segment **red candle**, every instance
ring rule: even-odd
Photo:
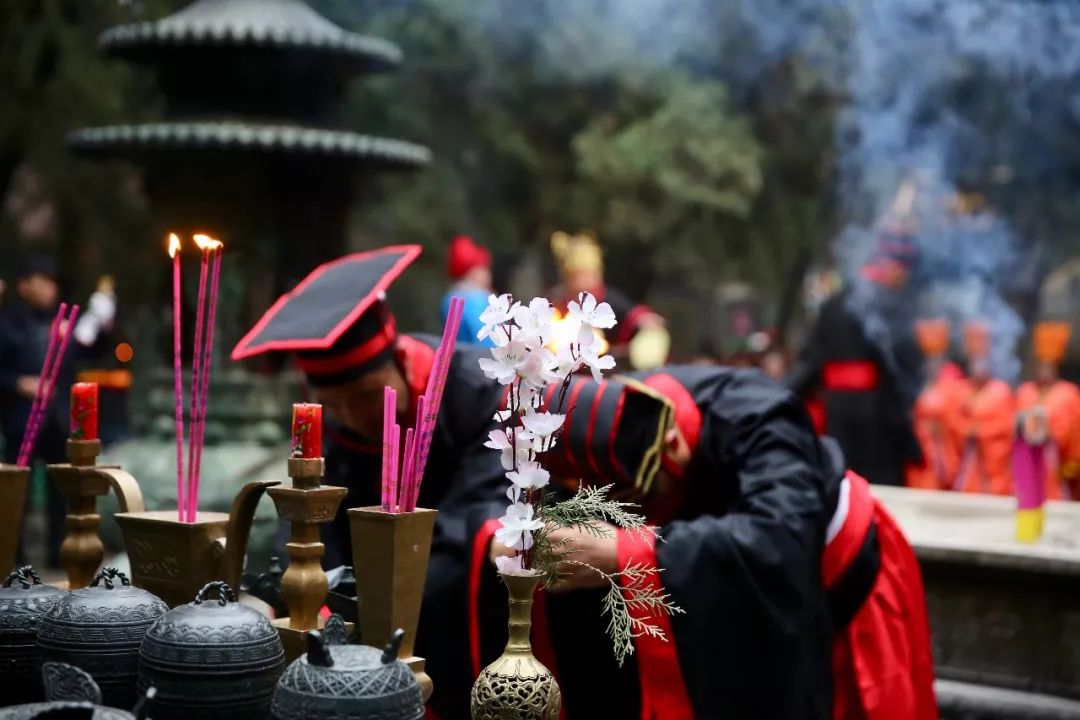
[[[292,440],[292,456],[302,458],[317,458],[322,457],[322,408],[321,404],[305,403],[295,403],[293,407]]]
[[[72,439],[81,440],[98,440],[98,383],[73,383],[71,390],[71,404],[70,408],[71,424],[70,431]]]

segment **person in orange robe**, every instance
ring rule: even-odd
[[[965,345],[969,366],[969,377],[959,382],[955,406],[958,410],[951,422],[953,436],[961,450],[960,463],[952,489],[966,492],[1007,495],[1012,493],[1011,460],[1015,418],[1015,402],[1012,390],[1006,382],[991,376],[989,363],[990,331],[986,323],[974,322],[965,326]]]
[[[916,400],[913,410],[915,433],[922,451],[923,463],[908,466],[906,470],[907,486],[915,488],[941,490],[950,488],[958,470],[960,454],[960,448],[948,430],[951,414],[957,410],[956,398],[962,387],[963,373],[956,364],[948,361],[945,356],[949,345],[949,322],[943,319],[916,320],[915,335],[925,359],[926,384]]]
[[[1058,367],[1064,355],[1072,330],[1068,323],[1044,322],[1037,325],[1034,332],[1034,350],[1037,362],[1034,379],[1022,384],[1017,391],[1018,428],[1030,445],[1044,445],[1047,460],[1046,499],[1072,499],[1080,489],[1080,393],[1080,387],[1058,377]]]

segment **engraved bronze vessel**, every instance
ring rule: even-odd
[[[38,649],[42,660],[69,663],[89,673],[100,687],[105,705],[121,708],[131,708],[135,703],[139,649],[148,628],[169,609],[156,595],[131,586],[126,576],[115,569],[107,567],[94,578],[90,587],[71,592],[51,607],[42,619],[38,633]]]
[[[151,690],[140,701],[133,714],[117,708],[103,706],[100,688],[88,674],[78,668],[64,663],[47,662],[42,665],[41,674],[44,684],[46,701],[21,705],[0,709],[0,720],[30,720],[34,718],[60,718],[76,720],[144,720],[155,691]]]
[[[30,566],[25,566],[9,574],[0,590],[0,705],[12,705],[42,701],[44,696],[41,679],[36,641],[38,626],[46,611],[68,593],[61,589],[41,584],[40,579]]]
[[[226,583],[216,580],[202,588],[192,602],[172,610],[153,624],[147,632],[140,651],[138,685],[140,692],[152,686],[157,690],[154,709],[154,720],[263,720],[267,717],[277,681],[284,667],[285,654],[278,632],[266,617],[257,611],[236,602],[236,595]]]
[[[399,630],[383,650],[366,646],[345,644],[344,626],[339,616],[333,616],[323,631],[308,632],[308,653],[289,665],[279,681],[270,714],[273,720],[405,720],[423,720],[425,712],[420,687],[412,670],[402,661],[397,659],[404,632]]]
[[[475,682],[471,694],[471,715],[474,720],[558,720],[561,704],[561,693],[552,673],[534,657],[530,643],[531,615],[534,593],[543,576],[539,574],[525,575],[501,574],[509,592],[510,613],[508,642],[503,654],[483,670]]]

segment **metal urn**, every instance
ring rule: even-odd
[[[0,709],[0,720],[30,720],[36,718],[45,718],[71,720],[144,720],[155,692],[149,689],[132,713],[116,708],[103,706],[101,690],[90,675],[76,667],[63,663],[47,662],[42,665],[41,674],[44,684],[46,701],[19,705]]]
[[[131,708],[135,703],[139,648],[149,627],[169,610],[164,602],[150,592],[131,586],[126,576],[114,568],[107,567],[93,579],[91,586],[70,593],[53,605],[42,618],[38,633],[38,649],[42,660],[69,663],[89,673],[101,688],[104,704],[119,708]]]
[[[157,689],[154,710],[154,720],[263,720],[267,717],[277,681],[284,667],[285,653],[278,633],[268,619],[257,611],[239,603],[234,592],[225,582],[215,581],[202,588],[192,602],[174,609],[155,622],[147,632],[139,654],[138,688],[141,692],[151,686]]]
[[[61,589],[41,583],[40,579],[30,566],[24,566],[9,574],[0,590],[0,705],[12,705],[42,701],[44,696],[40,673],[36,640],[39,624],[46,611],[68,593]]]
[[[312,631],[307,634],[308,653],[289,665],[279,681],[271,709],[271,717],[275,720],[321,720],[328,717],[337,720],[421,720],[425,714],[420,687],[412,670],[397,657],[404,632],[400,629],[382,651],[373,647],[347,644],[343,623],[339,616],[333,616],[323,631]]]

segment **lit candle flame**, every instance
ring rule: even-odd
[[[195,234],[193,237],[195,243],[200,249],[205,251],[210,250],[216,250],[223,247],[223,243],[220,241],[208,235],[202,234]]]
[[[181,242],[179,237],[174,233],[170,233],[168,239],[168,251],[170,258],[175,258],[181,247]]]

